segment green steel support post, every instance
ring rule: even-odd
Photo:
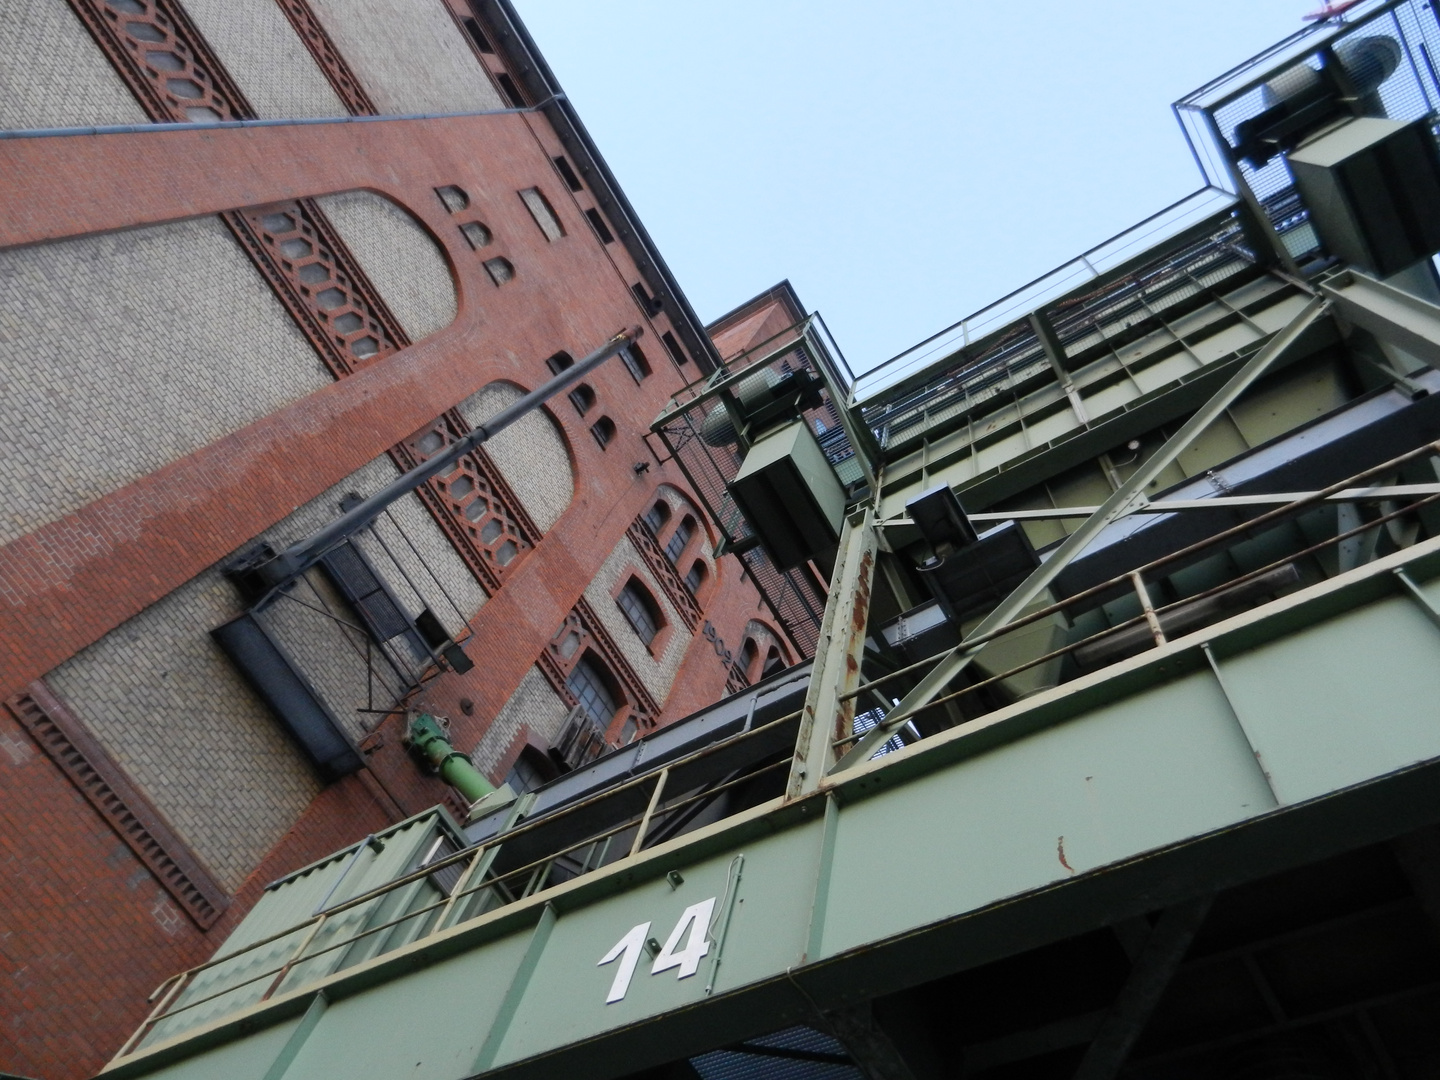
[[[1328,308],[1330,301],[1318,298],[1312,301],[1264,346],[1152,456],[1038,568],[971,632],[971,638],[985,636],[1012,621],[1061,574],[1070,561],[1090,544],[1101,531],[1145,501],[1145,488],[1257,379],[1263,375]],[[835,766],[837,772],[863,762],[906,721],[927,704],[975,659],[984,646],[967,647],[963,642],[938,662],[882,723],[869,731]]]
[[[436,718],[428,714],[420,714],[412,718],[406,736],[412,752],[435,767],[444,781],[454,787],[472,803],[497,790],[475,767],[467,756],[454,749],[445,730]]]
[[[817,646],[815,664],[806,694],[787,791],[788,798],[795,798],[815,789],[835,761],[834,742],[851,735],[855,710],[853,692],[859,684],[879,536],[873,506],[852,512],[843,526],[829,596]]]
[[[322,991],[315,995],[297,1027],[286,1042],[280,1053],[264,1076],[264,1080],[282,1080],[324,1014],[328,1005],[326,994]]]

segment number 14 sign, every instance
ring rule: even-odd
[[[677,979],[684,979],[697,973],[700,962],[709,952],[711,946],[710,933],[716,898],[712,897],[686,908],[662,947],[656,955],[650,970],[651,976],[678,967]],[[645,922],[634,927],[598,961],[597,967],[619,961],[606,1001],[607,1005],[621,1001],[626,995],[636,968],[650,938],[651,922]]]

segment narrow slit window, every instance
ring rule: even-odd
[[[688,516],[683,519],[666,545],[666,554],[672,563],[676,562],[683,553],[691,538],[696,527],[695,519]]]
[[[508,73],[501,73],[496,75],[496,80],[510,105],[515,108],[525,108],[527,104],[518,87]]]
[[[651,296],[643,283],[634,283],[631,287],[632,292],[643,310],[647,315],[652,316],[659,314],[662,309],[663,304],[660,299]]]
[[[586,216],[599,239],[605,244],[609,244],[614,241],[614,237],[605,220],[598,210],[592,208],[585,211]]]
[[[662,341],[668,353],[677,366],[684,366],[689,359],[672,332],[667,331],[662,334]]]
[[[693,594],[698,593],[707,576],[707,570],[703,561],[697,559],[691,566],[684,579],[686,585]]]
[[[494,50],[476,19],[468,16],[463,16],[461,20],[465,30],[481,53],[488,54],[493,54]]]
[[[584,186],[565,156],[561,155],[552,159],[557,170],[571,191],[578,192],[582,190]]]
[[[537,187],[520,190],[519,195],[542,233],[551,243],[566,236],[565,231],[548,200]]]

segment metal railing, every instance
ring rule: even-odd
[[[419,924],[411,942],[471,921],[559,884],[550,879],[561,868],[567,881],[612,862],[610,849],[616,838],[635,830],[621,858],[633,857],[655,840],[659,826],[681,812],[790,765],[790,754],[743,769],[702,787],[671,793],[666,790],[677,770],[797,722],[802,714],[797,710],[708,746],[569,805],[508,828],[487,841],[425,863],[399,877],[314,913],[311,917],[170,977],[146,999],[155,1006],[115,1057],[117,1061],[147,1047],[147,1039],[162,1023],[258,984],[265,984],[257,999],[236,1005],[235,1012],[316,983],[335,972],[327,971],[298,981],[291,977],[315,960],[406,924]],[[505,846],[564,820],[590,813],[609,799],[649,787],[644,809],[511,868],[496,872],[494,862]],[[421,883],[452,867],[461,867],[460,876],[441,898],[311,949],[324,929],[339,916],[371,905],[378,911],[382,901],[408,886]],[[225,980],[201,997],[180,1001],[182,994],[202,975],[299,934],[299,942],[277,963],[233,980]]]
[[[1282,522],[1309,508],[1317,507],[1369,477],[1394,472],[1419,458],[1440,456],[1440,439],[1426,444],[1224,530],[1033,611],[989,633],[961,641],[960,649],[974,650],[1027,627],[1124,589],[1135,594],[1141,613],[929,701],[909,712],[888,714],[882,723],[896,729],[923,713],[997,685],[1034,668],[1116,640],[1129,629],[1144,626],[1150,631],[1151,647],[1164,646],[1169,639],[1164,627],[1165,617],[1212,598],[1223,596],[1312,555],[1374,531],[1440,501],[1440,492],[1429,494],[1308,546],[1298,549],[1217,585],[1158,607],[1152,602],[1145,578],[1163,569]],[[925,672],[950,655],[951,649],[866,681],[840,699],[852,700],[897,680]],[[858,742],[870,728],[834,741],[836,749]],[[1095,668],[1099,671],[1133,654],[1130,649]],[[1149,508],[1163,507],[1163,500]]]

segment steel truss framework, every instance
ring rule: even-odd
[[[1440,694],[1440,538],[1423,540],[1178,639],[1165,633],[1166,606],[1151,602],[1144,578],[1183,550],[1088,591],[1133,587],[1153,641],[1149,649],[872,761],[869,751],[923,710],[977,689],[956,679],[990,641],[1086,596],[1036,610],[1032,602],[1102,527],[1143,506],[1144,486],[1212,419],[1337,307],[1347,320],[1440,366],[1440,308],[1406,297],[1403,304],[1357,274],[1322,283],[1319,294],[957,648],[911,667],[926,672],[870,734],[851,736],[857,698],[914,671],[868,669],[869,606],[886,540],[872,494],[847,519],[803,707],[696,754],[627,780],[633,812],[601,833],[582,827],[598,796],[525,821],[523,800],[488,841],[415,870],[331,910],[365,911],[450,864],[464,867],[449,893],[421,908],[389,908],[361,934],[389,931],[425,914],[427,930],[402,945],[330,974],[286,982],[330,911],[282,928],[302,943],[278,968],[247,976],[272,981],[266,998],[173,1034],[203,970],[184,974],[157,992],[155,1020],[170,1024],[159,1039],[148,1023],[104,1075],[306,1077],[389,1077],[410,1069],[435,1077],[620,1076],[800,1023],[829,1030],[873,1076],[922,1076],[868,1002],[1109,927],[1136,929],[1129,971],[1108,1008],[1059,1041],[1083,1048],[1076,1077],[1116,1076],[1221,891],[1440,823],[1440,733],[1430,705]],[[668,781],[695,759],[779,734],[793,741],[793,754],[754,760],[787,770],[784,793],[677,836],[654,824],[691,796],[692,781]],[[1294,499],[1198,546],[1261,529],[1440,453],[1435,441]],[[1366,538],[1440,500],[1427,484],[1423,492],[1388,491],[1381,514],[1337,531],[1315,548]],[[569,813],[575,823],[561,847],[505,864],[502,860]],[[979,1053],[999,1062],[1015,1049],[988,1044]],[[624,856],[600,854],[619,836]]]

